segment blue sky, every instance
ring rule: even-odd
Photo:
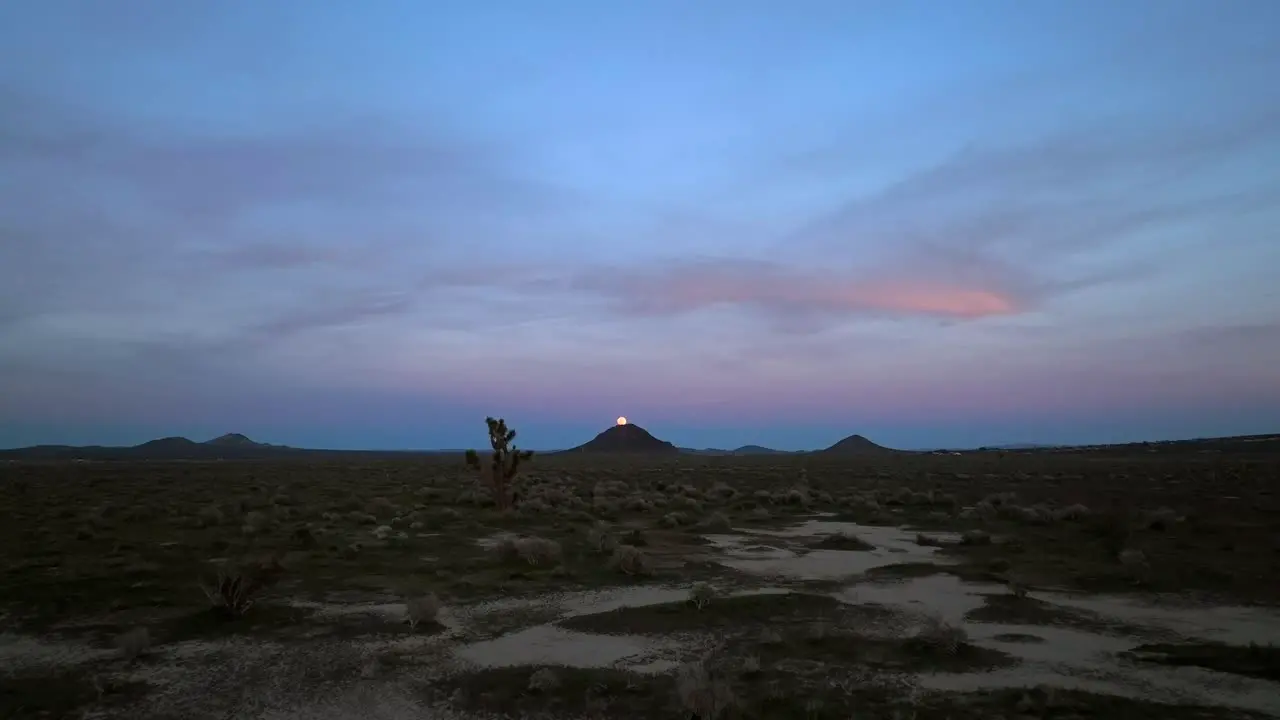
[[[268,442],[337,447],[461,447],[482,441],[484,415],[504,415],[532,448],[575,446],[622,415],[681,446],[823,447],[854,431],[896,447],[1130,440],[1280,431],[1280,92],[1280,4],[1258,1],[1012,0],[857,2],[395,2],[14,0],[0,8],[0,444],[131,443],[174,433],[201,439],[234,430]]]

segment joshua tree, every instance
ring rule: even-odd
[[[511,484],[518,474],[520,462],[532,458],[533,451],[519,449],[512,443],[516,436],[516,431],[507,427],[504,419],[486,418],[492,451],[491,462],[486,474],[486,469],[482,464],[479,454],[474,450],[468,450],[466,454],[466,464],[476,470],[487,480],[492,491],[495,504],[501,510],[508,510],[512,504]]]

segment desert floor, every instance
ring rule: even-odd
[[[74,462],[0,464],[0,718],[656,718],[1143,718],[1147,719],[1280,717],[1280,463],[1272,456],[992,452],[968,455],[682,457],[675,459],[536,457],[520,481],[517,507],[504,513],[461,459],[164,463]]]

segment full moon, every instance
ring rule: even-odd
[[[621,417],[621,416],[617,418],[616,423],[619,427],[627,424],[627,420],[626,417]]]

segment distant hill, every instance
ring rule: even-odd
[[[730,452],[736,455],[754,455],[777,454],[790,454],[789,451],[777,450],[757,445],[744,445]]]
[[[19,459],[146,460],[207,460],[230,459],[264,459],[310,453],[330,454],[339,451],[306,451],[283,446],[258,443],[240,433],[229,433],[205,442],[197,442],[185,437],[174,436],[155,439],[133,446],[114,447],[108,446],[73,446],[47,445],[0,451],[0,458]]]
[[[270,445],[256,442],[244,435],[239,433],[229,433],[207,441],[203,444],[208,446],[248,448],[257,447],[272,447]]]
[[[638,425],[626,424],[613,426],[600,433],[593,440],[566,452],[574,452],[622,454],[677,454],[681,450],[671,443],[658,439]]]
[[[165,437],[126,447],[46,445],[0,450],[0,460],[194,461],[294,459],[322,460],[361,459],[398,459],[415,457],[461,455],[463,450],[343,450],[307,449],[260,443],[238,433],[231,433],[203,442],[196,442],[184,437]],[[1014,452],[1020,454],[1071,454],[1145,456],[1151,454],[1204,454],[1280,455],[1280,435],[1273,434],[1084,446],[1036,446],[1024,444],[988,447],[987,451]],[[683,453],[711,456],[731,456],[801,454],[750,445],[733,450],[709,449],[682,449],[659,439],[636,425],[613,426],[586,444],[570,450],[540,453],[550,455],[573,452],[668,455]],[[901,451],[881,446],[860,435],[853,435],[816,454],[831,456],[863,456],[925,451]],[[978,450],[936,451],[935,454],[960,454]]]
[[[855,434],[845,438],[831,446],[818,452],[823,454],[844,455],[861,455],[894,453],[898,451],[876,444],[863,436]]]

